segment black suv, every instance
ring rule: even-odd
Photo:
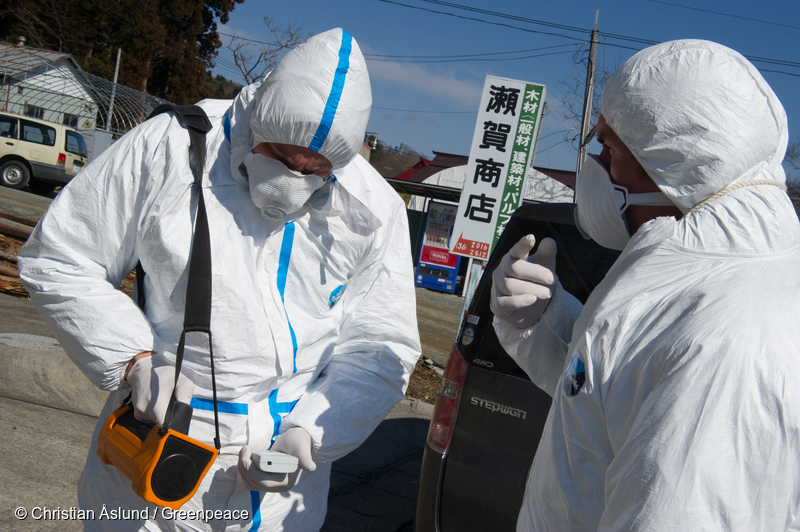
[[[545,237],[552,237],[558,245],[556,272],[564,288],[583,302],[602,279],[619,254],[582,237],[574,224],[574,204],[528,204],[516,211],[488,262],[448,361],[425,447],[419,486],[414,527],[416,532],[513,531],[522,502],[527,478],[551,404],[551,397],[535,386],[500,345],[492,326],[492,314],[489,308],[492,272],[509,249],[525,234],[534,234],[538,243]]]

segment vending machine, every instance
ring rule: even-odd
[[[431,201],[427,213],[424,232],[416,272],[415,285],[440,291],[453,293],[456,287],[456,283],[461,257],[457,255],[449,253],[450,241],[458,207],[459,206]]]

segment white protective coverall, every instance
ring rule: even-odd
[[[96,457],[98,427],[129,393],[122,375],[132,355],[153,349],[173,360],[182,328],[193,222],[198,196],[190,169],[188,132],[165,113],[133,129],[95,160],[58,195],[19,255],[20,272],[27,290],[70,357],[98,387],[112,392],[99,421],[79,488],[80,507],[95,510],[95,520],[85,521],[86,530],[222,530],[317,531],[325,518],[331,463],[360,445],[403,395],[420,351],[407,220],[402,200],[358,153],[369,114],[371,94],[364,60],[353,37],[338,28],[316,36],[287,55],[265,81],[244,88],[235,101],[201,101],[214,127],[207,137],[207,160],[203,182],[212,251],[213,306],[211,314],[222,450],[195,496],[181,510],[246,510],[250,517],[237,521],[166,520],[132,491],[129,479]],[[306,146],[318,142],[318,151],[332,162],[335,175],[288,224],[264,219],[254,205],[243,177],[231,173],[231,162],[244,157],[254,144],[249,121],[255,114],[264,140]],[[285,493],[248,492],[237,477],[238,450],[247,443],[254,450],[268,449],[274,436],[293,427],[303,428],[312,437],[315,472],[303,472],[295,489]],[[209,360],[203,336],[187,347],[182,370],[195,384],[190,435],[213,446],[214,425]],[[146,312],[116,288],[139,260],[145,271]],[[148,509],[158,520],[99,520],[103,504],[109,509]]]
[[[540,323],[523,331],[495,318],[494,324],[503,345],[539,386],[553,396],[552,407],[534,460],[517,526],[518,530],[557,531],[594,530],[797,530],[800,478],[800,346],[800,223],[788,197],[779,186],[753,184],[734,190],[690,213],[691,208],[729,184],[762,179],[781,186],[786,180],[781,164],[788,140],[786,115],[779,101],[757,70],[738,53],[714,43],[694,40],[665,43],[638,52],[611,77],[603,93],[602,111],[606,120],[659,187],[684,213],[683,219],[657,218],[640,227],[600,285],[593,291],[575,325],[565,293],[559,286]]]

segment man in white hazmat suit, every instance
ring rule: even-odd
[[[209,221],[213,282],[211,322],[222,451],[194,497],[180,510],[237,510],[246,516],[240,520],[169,519],[134,494],[128,478],[96,457],[97,429],[79,488],[80,506],[95,511],[95,519],[84,522],[86,530],[138,530],[317,531],[324,522],[331,464],[361,444],[403,395],[419,352],[408,228],[403,202],[368,163],[358,156],[372,103],[366,64],[354,39],[337,28],[313,37],[290,52],[264,81],[245,87],[234,101],[201,101],[213,127],[207,136],[207,159],[202,182]],[[101,424],[132,390],[137,418],[160,420],[173,385],[175,353],[182,327],[194,214],[198,199],[190,166],[188,133],[171,114],[163,114],[138,126],[108,149],[58,195],[19,255],[20,274],[35,304],[71,358],[97,386],[112,393],[99,420]],[[212,445],[214,421],[208,350],[203,338],[187,344],[178,393],[195,408],[189,436]],[[261,473],[251,462],[250,451],[270,449],[298,456],[301,469],[289,475]],[[145,271],[145,311],[115,288],[139,261]],[[99,520],[102,508],[148,509],[151,519]]]
[[[612,76],[605,87],[597,132],[604,149],[598,159],[588,159],[577,180],[577,223],[601,245],[623,252],[582,309],[557,283],[554,273],[555,242],[546,239],[527,261],[534,237],[526,237],[505,257],[493,278],[494,325],[503,345],[538,386],[554,398],[529,478],[517,530],[567,531],[584,530],[796,530],[800,495],[800,279],[800,223],[786,193],[782,161],[788,141],[786,113],[768,84],[745,58],[724,46],[704,41],[688,40],[660,44],[637,53]]]

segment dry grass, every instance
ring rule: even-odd
[[[417,399],[430,404],[435,404],[442,381],[442,377],[437,374],[433,369],[426,365],[420,357],[411,376],[409,385],[405,397],[408,399]]]
[[[13,259],[24,243],[22,239],[0,233],[0,292],[21,297],[28,298],[27,293],[22,286],[17,271],[15,260],[9,260],[9,258]]]

